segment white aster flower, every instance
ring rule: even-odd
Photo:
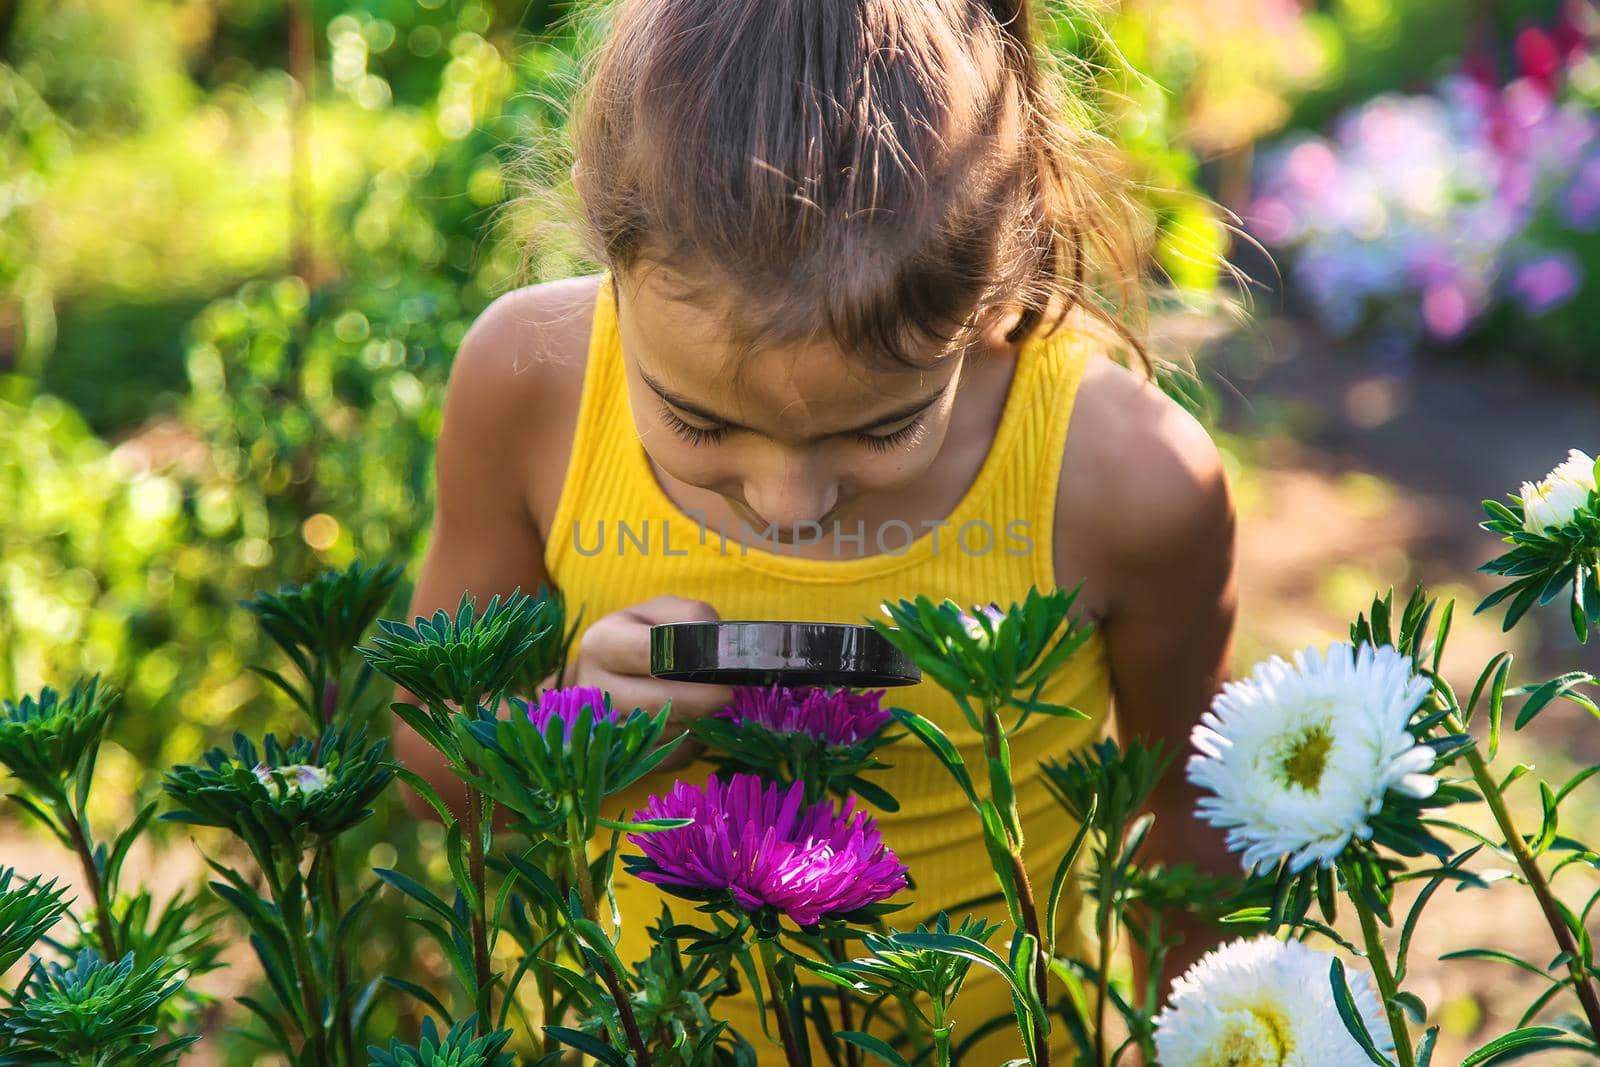
[[[277,779],[278,775],[286,782],[289,794],[311,795],[325,790],[330,783],[330,775],[325,767],[306,764],[289,765],[273,768],[259,763],[253,770],[255,775],[268,790],[274,799],[281,799],[282,794]]]
[[[1379,813],[1390,790],[1416,798],[1430,797],[1438,786],[1431,774],[1435,750],[1416,742],[1406,726],[1431,688],[1428,682],[1414,675],[1411,660],[1389,647],[1335,643],[1324,653],[1313,647],[1295,654],[1293,665],[1276,656],[1258,665],[1249,679],[1227,684],[1190,735],[1197,752],[1188,758],[1188,780],[1213,794],[1198,801],[1197,817],[1227,830],[1227,847],[1240,853],[1246,871],[1271,865],[1288,855],[1295,873],[1316,862],[1329,866],[1353,838],[1369,838],[1371,817]]]
[[[1528,532],[1539,534],[1551,529],[1558,529],[1570,523],[1577,514],[1587,507],[1589,497],[1597,488],[1595,459],[1580,451],[1572,448],[1567,459],[1536,484],[1524,482],[1520,490],[1524,513],[1524,527]]]
[[[1205,955],[1173,984],[1167,1008],[1154,1019],[1158,1063],[1165,1067],[1364,1067],[1371,1062],[1343,1024],[1333,1000],[1329,973],[1333,956],[1297,941],[1283,942],[1267,936],[1233,941]],[[1393,1040],[1367,972],[1347,967],[1346,978],[1354,1004],[1378,1050],[1392,1053]]]

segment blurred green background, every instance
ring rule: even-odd
[[[239,599],[356,558],[419,564],[429,520],[432,452],[450,360],[469,324],[494,297],[520,284],[594,270],[560,215],[570,198],[560,128],[588,46],[593,4],[535,0],[0,0],[0,695],[104,671],[126,695],[97,789],[107,808],[233,731],[288,727],[292,716],[248,667],[267,653]],[[1499,56],[1501,82],[1528,76],[1523,33],[1573,17],[1560,0],[1130,0],[1050,7],[1050,46],[1094,63],[1108,130],[1127,148],[1162,230],[1156,259],[1188,308],[1156,322],[1161,354],[1194,358],[1223,401],[1215,412],[1247,520],[1245,610],[1240,659],[1328,635],[1381,582],[1469,579],[1462,562],[1493,543],[1471,539],[1470,500],[1512,487],[1488,477],[1423,482],[1405,450],[1457,448],[1464,423],[1427,406],[1439,387],[1464,389],[1458,401],[1506,395],[1501,374],[1560,410],[1511,426],[1539,448],[1523,477],[1543,473],[1546,437],[1593,415],[1594,356],[1592,336],[1571,321],[1524,344],[1521,321],[1484,314],[1481,330],[1417,341],[1423,352],[1475,353],[1473,379],[1437,384],[1430,368],[1308,318],[1247,231],[1266,147],[1299,132],[1335,129],[1339,116],[1385,94],[1422,94],[1481,55]],[[425,851],[427,829],[388,813],[369,830],[376,862]],[[1375,541],[1365,554],[1334,537],[1299,555],[1307,525],[1329,530],[1323,508],[1334,508]],[[1217,268],[1227,254],[1262,285],[1248,291]],[[1254,319],[1199,313],[1253,301]],[[376,957],[404,950],[398,932],[375,939]],[[1592,80],[1561,92],[1589,101],[1600,79]],[[403,612],[410,588],[403,581],[389,615]],[[1440,515],[1459,536],[1438,540]]]

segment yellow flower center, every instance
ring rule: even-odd
[[[1301,733],[1288,740],[1284,747],[1280,762],[1280,769],[1287,783],[1314,792],[1318,787],[1327,764],[1328,756],[1333,746],[1334,738],[1328,723],[1324,721],[1307,726]]]
[[[1259,1005],[1249,1009],[1229,1013],[1216,1040],[1203,1058],[1195,1063],[1195,1067],[1279,1067],[1286,1062],[1292,1047],[1287,1019],[1275,1006]]]

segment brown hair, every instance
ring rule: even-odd
[[[962,342],[986,306],[1021,305],[1024,315],[1009,340],[1054,330],[1075,311],[1100,321],[1148,365],[1142,342],[1145,267],[1153,229],[1131,190],[1119,155],[1097,126],[1089,74],[1040,48],[1029,0],[624,0],[592,60],[571,128],[584,232],[595,254],[615,271],[659,267],[683,297],[724,313],[746,346],[804,339],[824,331],[839,347],[911,363],[930,342],[942,349]]]

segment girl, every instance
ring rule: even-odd
[[[1084,586],[1078,608],[1097,634],[1042,697],[1089,712],[1087,722],[1034,716],[1012,741],[1033,882],[1045,886],[1072,833],[1036,768],[1100,736],[1114,698],[1118,728],[1179,750],[1221,680],[1233,620],[1233,513],[1217,452],[1203,431],[1148,381],[1106,357],[1116,348],[1144,355],[1130,326],[1144,234],[1106,146],[1070,115],[1083,109],[1037,48],[1025,0],[624,0],[574,113],[576,186],[602,274],[517,289],[494,301],[463,340],[449,386],[439,447],[434,533],[412,606],[417,613],[549,582],[585,620],[568,683],[604,686],[623,707],[670,708],[679,721],[714,712],[730,699],[727,690],[651,679],[647,631],[652,623],[725,617],[861,621],[886,599],[923,593],[966,605],[1021,600],[1029,587]],[[898,745],[882,782],[902,805],[880,825],[918,883],[902,927],[994,891],[976,820],[942,769],[918,744]],[[1154,859],[1211,865],[1219,841],[1192,818],[1192,796],[1176,771],[1158,795]],[[640,959],[661,898],[653,887],[621,877],[622,958]],[[980,764],[982,745],[941,690],[926,682],[891,698],[935,720]],[[1012,1010],[1002,982],[976,967],[958,1006],[958,1037]],[[986,1066],[1020,1054],[1014,1027],[998,1026],[964,1056]],[[719,1005],[722,1015],[778,1063],[749,999]],[[630,810],[678,777],[705,777],[692,755],[620,800]],[[408,733],[397,740],[402,759],[442,778],[429,749]],[[1075,899],[1062,905],[1063,945],[1081,955]],[[1198,928],[1171,964],[1178,968],[1209,946]]]

